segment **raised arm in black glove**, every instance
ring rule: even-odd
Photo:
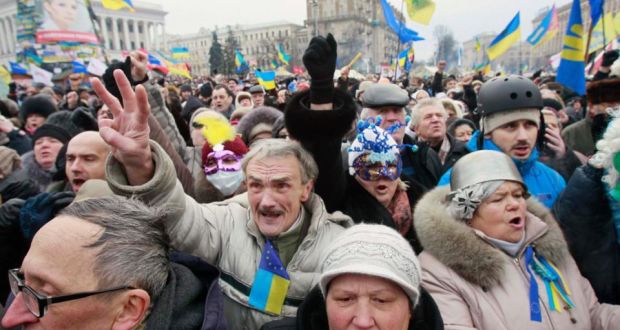
[[[321,36],[313,37],[303,56],[303,62],[311,78],[310,95],[310,102],[313,104],[321,104],[332,103],[334,91],[334,85],[333,78],[336,67],[337,51],[337,44],[331,32],[326,38]]]

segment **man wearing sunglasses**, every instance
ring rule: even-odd
[[[221,328],[217,321],[223,318],[221,306],[216,280],[218,273],[214,268],[204,263],[196,267],[198,261],[179,256],[175,260],[194,265],[191,269],[183,265],[169,261],[168,237],[165,233],[162,221],[164,212],[156,208],[150,208],[134,200],[116,196],[80,201],[70,205],[59,215],[38,231],[20,269],[9,270],[8,276],[13,298],[2,320],[2,327],[33,326],[49,329],[155,329],[181,328],[202,329],[207,322],[216,328]],[[214,317],[204,318],[204,313],[210,305]]]

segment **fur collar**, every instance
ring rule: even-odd
[[[414,220],[415,228],[424,250],[469,282],[484,287],[489,288],[502,282],[506,255],[503,252],[484,241],[476,235],[472,229],[463,222],[456,220],[449,215],[445,206],[445,199],[450,190],[446,187],[438,187],[426,194],[420,201],[415,209]],[[534,241],[529,243],[535,246],[536,251],[555,264],[562,265],[569,257],[568,249],[562,233],[556,221],[547,208],[533,198],[527,200],[528,212],[535,217],[534,221],[543,221],[547,226],[545,233]]]

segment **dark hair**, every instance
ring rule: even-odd
[[[213,91],[221,89],[224,89],[229,96],[233,98],[235,97],[234,93],[229,89],[227,85],[222,84],[218,84],[213,87]]]

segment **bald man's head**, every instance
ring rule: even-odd
[[[98,132],[92,131],[87,131],[77,135],[71,139],[67,147],[66,160],[66,175],[73,191],[77,192],[84,182],[90,179],[100,179],[105,180],[105,161],[110,150],[110,148],[100,136]]]

